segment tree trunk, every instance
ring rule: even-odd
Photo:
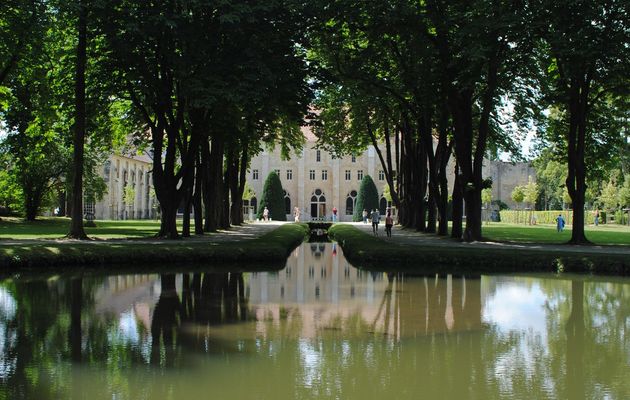
[[[452,201],[452,225],[451,236],[452,238],[461,239],[463,234],[463,195],[462,180],[458,165],[456,162],[455,169],[455,179],[453,188]]]
[[[197,151],[196,160],[195,182],[194,187],[194,191],[192,201],[194,210],[195,230],[195,235],[203,235],[203,221],[202,198],[202,189],[203,167],[201,163],[200,155],[200,151]]]
[[[70,231],[67,237],[78,239],[87,239],[83,224],[83,180],[84,160],[85,122],[86,117],[85,104],[85,80],[87,36],[87,11],[86,4],[80,0],[78,14],[78,39],[76,65],[75,88],[75,120],[73,140],[73,173],[72,178],[73,190],[71,224]]]
[[[223,191],[224,187],[223,182],[223,170],[224,140],[218,135],[212,139],[212,146],[206,145],[201,157],[206,156],[203,162],[205,166],[204,170],[205,176],[204,183],[204,198],[206,210],[206,218],[204,226],[204,231],[216,231],[222,222],[223,208]]]
[[[573,79],[571,84],[570,93],[570,102],[569,106],[570,120],[568,136],[568,172],[566,182],[567,188],[572,200],[573,217],[572,230],[572,235],[569,243],[578,245],[591,243],[586,237],[584,229],[585,215],[584,210],[586,186],[586,168],[584,159],[587,117],[587,109],[588,93],[590,84],[588,79],[581,82],[577,79]]]
[[[437,220],[436,199],[431,190],[429,193],[427,209],[428,213],[426,231],[428,233],[436,233],[437,229]]]

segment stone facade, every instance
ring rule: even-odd
[[[156,217],[157,205],[153,195],[153,184],[151,172],[152,162],[148,156],[143,155],[139,156],[111,155],[101,168],[101,174],[107,186],[107,190],[103,198],[92,205],[85,204],[87,214],[92,206],[94,216],[96,220],[109,219],[115,220],[126,219],[144,219]],[[133,203],[128,205],[125,201],[125,191],[133,195]]]
[[[354,206],[362,178],[366,175],[370,175],[373,179],[381,196],[387,184],[383,174],[378,173],[382,170],[373,146],[361,154],[352,157],[334,158],[330,153],[315,148],[316,142],[309,139],[300,153],[292,155],[291,160],[281,160],[279,148],[269,152],[263,152],[253,159],[247,177],[248,183],[256,194],[255,205],[259,202],[263,190],[264,182],[269,173],[275,170],[279,176],[286,194],[287,212],[287,219],[292,220],[291,210],[297,206],[301,211],[301,220],[309,220],[313,218],[331,218],[333,207],[337,208],[340,221],[351,221]]]
[[[252,211],[256,208],[263,190],[264,182],[269,173],[275,170],[279,176],[286,196],[287,210],[292,210],[296,205],[301,211],[301,220],[307,221],[313,218],[326,218],[330,221],[333,207],[338,208],[339,221],[351,221],[353,208],[363,175],[370,175],[374,181],[381,197],[381,209],[388,202],[382,197],[387,184],[380,161],[373,146],[368,147],[366,151],[353,157],[335,158],[328,152],[316,148],[315,138],[306,134],[307,139],[303,149],[299,154],[293,154],[290,160],[282,160],[278,147],[272,151],[265,151],[253,158],[247,177],[248,182],[257,196],[252,203]],[[516,205],[511,198],[511,193],[516,185],[526,185],[530,176],[535,181],[535,171],[530,163],[513,163],[486,160],[484,164],[484,177],[493,179],[493,200],[501,200],[514,209]],[[454,180],[454,162],[452,158],[447,170],[451,194]],[[288,212],[287,219],[292,220],[292,215]]]
[[[337,208],[339,221],[351,221],[358,192],[363,175],[371,175],[380,194],[381,208],[386,208],[387,202],[382,196],[387,184],[376,150],[371,146],[361,154],[336,159],[326,151],[317,149],[315,138],[306,132],[306,142],[302,151],[292,155],[291,160],[282,160],[279,148],[261,153],[252,159],[246,179],[256,195],[249,210],[246,206],[245,219],[252,219],[263,190],[264,182],[269,173],[276,170],[286,193],[285,199],[288,212],[285,218],[292,220],[292,209],[299,206],[302,221],[320,218],[331,219],[333,208]],[[107,185],[107,191],[103,198],[92,205],[86,203],[86,212],[93,212],[95,219],[141,219],[157,217],[158,205],[154,197],[151,172],[152,162],[148,156],[111,155],[102,167],[101,173]],[[493,200],[501,200],[511,208],[518,206],[511,199],[512,190],[518,185],[525,185],[530,177],[535,180],[535,169],[528,163],[511,163],[487,160],[484,164],[484,177],[493,179]],[[125,204],[125,187],[133,188],[134,204]],[[452,186],[454,163],[452,158],[448,168],[448,180]]]

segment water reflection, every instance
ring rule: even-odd
[[[12,279],[0,283],[0,398],[89,398],[146,399],[208,397],[296,399],[327,398],[353,399],[390,398],[462,398],[495,399],[502,398],[617,399],[630,398],[630,345],[627,334],[630,321],[630,285],[627,279],[586,280],[582,278],[487,276],[482,277],[418,276],[361,272],[348,264],[340,249],[330,244],[308,243],[292,252],[283,271],[264,273],[205,273],[121,276],[39,280]]]

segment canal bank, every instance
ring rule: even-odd
[[[626,275],[630,274],[630,248],[621,246],[584,246],[500,243],[494,242],[479,242],[467,243],[426,234],[396,231],[391,239],[386,237],[384,230],[380,230],[378,238],[372,234],[370,225],[358,224],[336,224],[328,230],[328,235],[341,245],[348,260],[358,267],[371,270],[387,270],[405,272],[430,273],[475,273],[534,272],[569,272]]]
[[[189,268],[194,264],[240,264],[253,269],[279,269],[283,267],[287,256],[294,248],[308,238],[309,228],[307,224],[249,224],[216,234],[178,240],[141,239],[137,240],[93,240],[87,241],[65,240],[13,240],[0,243],[0,271],[7,273],[29,271],[81,269],[98,269],[104,266],[108,269],[150,272],[158,272],[166,268]]]

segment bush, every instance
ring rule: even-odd
[[[365,175],[362,180],[359,191],[353,216],[353,221],[358,222],[362,221],[362,213],[364,209],[368,211],[368,215],[373,209],[379,209],[379,198],[377,189],[372,179],[369,175]]]
[[[615,212],[615,223],[621,225],[627,225],[628,223],[628,213],[623,211],[624,210],[619,210]]]
[[[262,220],[264,208],[268,208],[271,219],[279,221],[286,221],[284,194],[280,179],[276,173],[272,171],[267,178],[264,185],[262,197],[258,209],[257,218]]]

